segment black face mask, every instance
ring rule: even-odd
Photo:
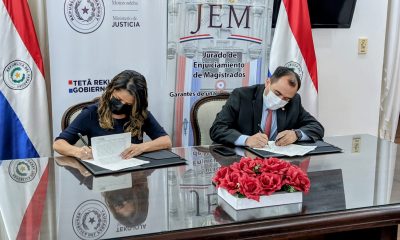
[[[130,114],[131,116],[132,106],[125,104],[124,104],[120,101],[114,97],[112,97],[109,102],[109,106],[111,110],[112,113],[118,115],[124,114],[129,116]]]

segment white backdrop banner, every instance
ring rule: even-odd
[[[166,80],[166,33],[167,3],[163,0],[114,0],[110,1],[96,0],[64,0],[62,1],[47,1],[47,8],[52,88],[53,134],[55,138],[60,132],[61,118],[65,110],[72,105],[80,102],[90,100],[101,95],[107,85],[113,76],[126,69],[133,69],[143,74],[147,79],[149,91],[149,109],[165,128],[171,134],[172,122],[171,112],[173,108],[173,103],[168,105],[163,97],[168,95],[170,87]]]
[[[168,7],[168,79],[176,84],[169,94],[170,102],[172,98],[175,109],[174,114],[174,132],[173,137],[174,146],[183,146],[194,145],[193,136],[191,127],[190,110],[194,103],[202,97],[215,95],[221,92],[229,92],[238,87],[263,83],[265,79],[265,73],[267,49],[270,44],[270,36],[273,0],[195,0],[191,1],[179,0],[169,0]]]

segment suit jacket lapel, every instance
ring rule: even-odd
[[[259,130],[258,124],[260,124],[262,115],[263,99],[263,94],[265,86],[263,85],[259,85],[253,99],[253,133],[257,133]]]

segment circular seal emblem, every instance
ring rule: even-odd
[[[219,80],[217,81],[216,81],[215,85],[215,89],[218,90],[224,90],[226,87],[226,82],[223,80]]]
[[[97,200],[87,200],[79,205],[75,211],[73,215],[72,224],[75,234],[80,238],[85,240],[92,239],[99,239],[105,234],[108,229],[110,222],[110,215],[108,210],[106,206],[101,202]]]
[[[31,159],[27,159],[29,160],[12,160],[8,168],[10,177],[15,181],[19,183],[26,183],[32,181],[35,177],[38,171],[38,167],[35,161]]]
[[[32,71],[30,67],[26,62],[18,60],[14,60],[7,65],[3,71],[3,80],[8,87],[15,90],[21,90],[25,88],[31,83],[32,79]]]
[[[300,64],[296,62],[292,61],[291,61],[287,63],[283,66],[290,68],[291,69],[299,75],[301,81],[303,77],[303,71]]]
[[[65,0],[64,9],[64,13],[66,20],[72,29],[80,33],[86,34],[91,33],[97,30],[101,25],[104,19],[105,15],[105,9],[103,0]]]

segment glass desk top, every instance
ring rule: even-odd
[[[231,211],[218,196],[211,180],[215,171],[222,165],[228,165],[239,160],[241,156],[224,157],[212,151],[213,146],[204,146],[177,148],[171,150],[187,160],[187,164],[165,168],[161,168],[100,177],[94,177],[73,158],[63,157],[0,161],[0,187],[2,191],[0,199],[0,239],[13,239],[30,235],[37,235],[41,239],[102,239],[165,233],[181,230],[199,229],[234,224],[287,218],[294,219],[300,216],[317,216],[321,214],[343,212],[351,210],[385,206],[400,203],[400,160],[397,156],[397,145],[369,135],[326,137],[325,141],[343,149],[343,153],[290,158],[286,159],[306,168],[311,181],[311,191],[307,194],[303,194],[303,204],[280,206],[265,210],[256,209],[239,211]]]

